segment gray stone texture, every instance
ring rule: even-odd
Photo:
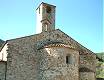
[[[96,75],[92,72],[80,72],[80,80],[96,80],[96,78],[94,76]]]
[[[5,80],[6,74],[6,62],[2,61],[0,61],[0,80]]]
[[[7,54],[8,52],[7,61],[7,67],[6,80],[79,80],[80,76],[84,75],[83,73],[79,72],[79,68],[84,67],[90,68],[93,73],[95,70],[95,63],[94,63],[96,59],[94,53],[84,47],[67,35],[60,30],[58,29],[51,32],[43,32],[39,34],[28,36],[20,38],[14,39],[7,41],[8,45],[8,47]],[[72,57],[72,64],[66,64],[66,55],[71,55]],[[81,63],[81,59],[83,62],[83,60],[85,61],[82,55],[86,55],[84,54],[88,55],[86,60],[86,64]],[[95,72],[91,79],[94,80],[96,79],[92,78],[95,77]],[[68,45],[68,47],[62,46],[63,44],[66,45]],[[89,72],[87,72],[85,73],[89,75]],[[91,55],[91,59],[90,57]],[[93,60],[92,58],[93,56]]]

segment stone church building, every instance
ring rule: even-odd
[[[95,74],[96,75],[95,71],[96,67],[95,62],[96,64],[96,55],[91,51],[83,46],[66,34],[59,29],[55,29],[55,10],[56,6],[45,3],[42,2],[36,10],[37,14],[37,25],[36,29],[37,34],[23,37],[14,39],[8,40],[5,42],[0,50],[0,80],[96,80]]]

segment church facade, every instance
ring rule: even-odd
[[[59,29],[55,29],[55,10],[56,6],[45,3],[42,2],[36,10],[37,14],[37,25],[36,29],[37,34],[23,37],[9,40],[5,42],[0,51],[0,80],[96,80],[96,76],[95,78],[96,72],[96,55],[91,51],[83,46],[66,34]]]

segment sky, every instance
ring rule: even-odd
[[[80,43],[84,46],[96,53],[100,52],[104,52],[104,41],[103,43],[104,38],[104,34],[103,32],[104,28],[103,24],[104,22],[103,17],[104,19],[103,14],[104,9],[103,2],[104,4],[103,0],[0,0],[0,39],[5,40],[5,41],[8,40],[21,37],[32,35],[36,33],[36,9],[41,2],[44,2],[55,5],[56,7],[56,29],[60,29],[61,30]]]

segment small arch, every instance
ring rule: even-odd
[[[45,25],[44,28],[45,26],[45,31],[48,31],[48,23],[43,24]]]
[[[49,6],[46,7],[46,12],[49,13],[51,13],[51,7]]]

